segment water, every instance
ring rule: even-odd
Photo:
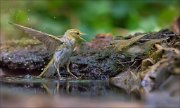
[[[1,91],[6,91],[10,93],[16,93],[29,95],[49,95],[54,96],[58,95],[72,97],[87,98],[106,99],[112,99],[124,101],[134,101],[138,99],[139,98],[131,94],[129,94],[124,90],[120,88],[116,87],[111,84],[110,84],[108,80],[56,80],[48,79],[38,78],[28,75],[24,76],[26,77],[1,77],[0,80],[1,87]]]
[[[46,106],[53,107],[62,106],[66,107],[70,107],[74,106],[79,107],[79,106],[86,107],[92,106],[93,107],[105,107],[114,105],[118,105],[125,104],[121,102],[125,102],[129,103],[124,105],[129,105],[131,102],[136,103],[140,101],[142,99],[138,95],[129,93],[125,90],[121,88],[115,86],[108,81],[110,80],[65,80],[61,80],[54,78],[50,79],[44,78],[39,78],[36,76],[40,73],[36,72],[30,72],[35,74],[32,74],[34,75],[23,72],[16,72],[0,70],[0,99],[1,97],[0,104],[1,102],[0,107],[48,107]]]

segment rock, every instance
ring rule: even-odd
[[[132,51],[128,52],[128,53],[125,51],[119,52],[112,48],[110,44],[113,39],[111,35],[101,34],[96,37],[92,42],[86,42],[79,51],[74,53],[70,58],[71,62],[70,67],[70,71],[74,74],[82,78],[83,79],[99,79],[103,80],[108,79],[115,76],[120,73],[126,70],[130,67],[132,68],[136,68],[140,66],[142,58],[146,58],[148,53],[145,53],[145,51],[141,52],[141,51],[131,54]],[[12,45],[9,41],[10,46],[7,45],[4,47],[1,46],[0,61],[0,68],[3,69],[8,69],[12,71],[9,73],[16,73],[17,71],[21,71],[25,73],[28,71],[28,75],[33,73],[33,71],[38,71],[38,73],[42,72],[43,69],[49,61],[52,56],[48,52],[45,47],[40,44],[37,42],[29,41],[25,42],[21,42],[25,40],[20,40],[12,43]],[[171,37],[175,37],[171,31],[167,30],[162,30],[162,31],[155,33],[151,33],[147,34],[143,37],[132,43],[143,47],[143,43],[149,41],[151,38],[156,39],[160,37],[164,37],[164,34],[167,39]],[[61,75],[66,78],[70,76],[67,72],[65,68],[61,68],[60,71],[61,71]],[[149,46],[153,46],[154,42]]]

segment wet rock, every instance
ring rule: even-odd
[[[142,38],[142,40],[145,39],[145,40],[148,39],[156,39],[165,38],[176,37],[177,35],[173,33],[173,32],[168,29],[162,29],[162,30],[158,32],[150,33],[146,35]]]
[[[88,42],[83,45],[79,52],[75,52],[70,58],[71,62],[70,67],[70,71],[74,74],[83,79],[109,79],[109,77],[113,77],[122,72],[126,70],[130,67],[135,68],[139,67],[143,58],[147,58],[148,54],[144,51],[135,52],[135,55],[132,50],[127,53],[126,51],[119,52],[109,46],[113,38],[110,35],[102,34],[96,37],[92,42]],[[27,48],[23,45],[24,46],[13,46],[11,45],[9,50],[3,50],[1,47],[0,60],[0,67],[3,68],[10,69],[13,73],[16,70],[20,69],[24,71],[36,71],[42,72],[43,69],[49,61],[52,56],[47,51],[44,46],[38,44],[34,44],[30,40],[31,44]],[[177,36],[170,31],[168,30],[162,30],[162,31],[155,33],[151,33],[147,34],[139,40],[138,38],[137,42],[132,43],[138,46],[143,46],[143,42],[145,42],[149,41],[149,39],[161,38],[165,36],[166,37],[173,37]],[[61,75],[66,78],[70,76],[67,72],[65,68],[61,68]],[[149,47],[157,42],[152,41],[154,42]],[[30,73],[27,74],[31,74],[31,72]],[[8,47],[4,48],[5,49]]]
[[[143,79],[142,81],[142,85],[147,92],[149,92],[153,90],[158,89],[161,84],[168,79],[169,76],[173,74],[177,74],[176,70],[178,70],[177,68],[180,66],[175,65],[179,63],[180,59],[180,54],[179,50],[172,48],[163,48],[164,51],[163,56],[161,52],[162,57],[159,57],[155,59],[160,59],[158,62],[153,65],[149,67],[149,68],[144,71],[140,72],[146,75],[144,76],[145,75],[141,75],[145,77]],[[158,53],[157,55],[159,55]]]
[[[79,55],[77,56],[71,57],[71,64],[72,62],[71,68],[71,72],[76,74],[76,73],[80,74],[82,79],[102,79],[100,80],[110,79],[108,78],[114,76],[120,72],[122,72],[123,68],[125,68],[125,66],[121,65],[119,65],[118,61],[123,61],[125,62],[130,60],[130,58],[125,56],[126,55],[115,53],[117,54],[107,54],[107,52],[100,52],[102,53],[92,55],[90,56],[83,56]],[[123,63],[130,66],[131,62],[129,63]],[[104,53],[106,54],[103,54]]]
[[[107,37],[102,37],[97,36],[97,39],[92,42],[91,45],[87,43],[84,46],[80,52],[75,52],[70,58],[71,62],[70,69],[72,73],[78,76],[82,79],[99,79],[103,80],[110,79],[108,78],[114,76],[117,74],[122,71],[125,67],[126,64],[126,66],[131,64],[131,57],[124,54],[121,54],[109,48],[106,48],[107,44],[108,46],[109,44],[112,39],[113,38],[109,36]],[[39,70],[39,74],[41,72],[43,67],[48,63],[52,55],[49,55],[46,49],[43,49],[43,47],[39,47],[39,45],[35,45],[34,47],[28,49],[28,50],[21,48],[23,49],[15,49],[16,47],[12,50],[2,52],[0,55],[0,66],[4,68],[10,69],[14,72],[19,69],[23,69],[24,71],[28,71]],[[65,68],[61,68],[61,75],[66,78],[70,76],[71,78],[71,76],[67,73]],[[27,73],[30,74],[32,73]]]
[[[139,75],[137,75],[135,70],[130,69],[126,71],[117,75],[117,76],[110,79],[110,82],[114,85],[125,90],[126,90],[127,93],[131,93],[135,92],[138,93],[136,92],[140,93],[141,79],[140,80]]]
[[[3,53],[0,54],[0,66],[3,67],[13,70],[17,69],[32,70],[36,70],[34,69],[41,70],[41,68],[43,68],[46,63],[47,65],[47,60],[51,59],[50,58],[50,55],[46,52],[48,51],[36,50],[20,50],[16,51]]]

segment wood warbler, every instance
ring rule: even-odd
[[[53,76],[55,72],[57,72],[59,77],[60,78],[61,78],[60,71],[59,73],[59,68],[64,66],[66,65],[67,72],[73,76],[77,79],[78,79],[75,75],[70,72],[69,66],[70,62],[69,59],[75,48],[76,44],[80,44],[78,43],[80,40],[84,41],[84,39],[80,36],[84,35],[86,35],[77,29],[70,29],[66,31],[64,35],[60,38],[57,37],[46,33],[44,33],[40,31],[35,30],[31,28],[26,27],[21,25],[15,24],[13,24],[13,25],[22,30],[30,36],[35,38],[42,42],[46,47],[48,51],[50,54],[53,53],[53,57],[52,58],[48,64],[44,69],[43,72],[38,76],[41,77],[48,77]]]

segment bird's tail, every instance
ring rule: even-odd
[[[43,72],[38,76],[43,77],[50,77],[54,75],[57,70],[56,69],[55,65],[54,64],[54,60],[52,59],[44,69]]]

